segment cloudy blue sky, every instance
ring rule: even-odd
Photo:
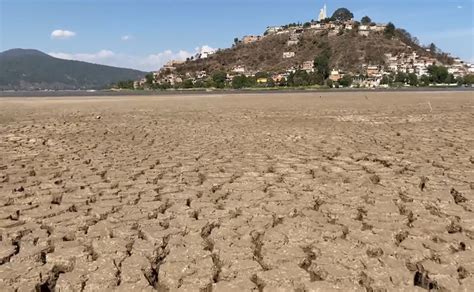
[[[392,21],[398,27],[403,27],[426,44],[433,42],[444,50],[474,63],[474,0],[278,0],[78,0],[0,0],[0,51],[15,48],[34,48],[62,58],[83,60],[98,63],[147,70],[154,70],[170,59],[185,58],[193,54],[202,47],[223,48],[230,46],[234,38],[249,34],[262,34],[267,25],[278,25],[293,22],[304,22],[315,18],[323,4],[327,3],[330,14],[338,7],[347,7],[354,13],[356,20],[367,14],[376,22],[385,22]]]

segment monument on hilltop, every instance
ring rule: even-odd
[[[327,8],[326,3],[323,8],[320,11],[319,15],[318,20],[321,21],[327,18]]]

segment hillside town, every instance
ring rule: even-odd
[[[297,86],[321,85],[330,87],[372,88],[396,86],[400,87],[441,85],[446,86],[469,85],[473,83],[474,65],[465,62],[461,59],[442,52],[434,45],[425,46],[418,46],[423,48],[424,54],[408,45],[406,51],[396,54],[387,52],[382,55],[383,62],[377,63],[363,63],[359,72],[344,71],[344,68],[331,68],[327,65],[321,66],[328,60],[309,59],[278,72],[263,72],[241,65],[237,65],[227,72],[208,72],[204,70],[189,72],[179,72],[178,67],[188,62],[203,60],[210,58],[220,51],[210,50],[201,51],[194,56],[185,60],[174,60],[167,63],[160,69],[147,75],[148,77],[126,84],[135,89],[202,88],[217,87],[217,88],[230,87],[235,88],[254,87]],[[287,37],[286,50],[281,55],[281,60],[291,60],[297,57],[297,52],[291,49],[299,44],[303,34],[309,33],[316,38],[322,35],[330,37],[341,35],[346,32],[356,33],[360,36],[369,38],[373,34],[385,35],[390,38],[401,32],[409,35],[406,31],[396,29],[392,23],[374,23],[367,15],[359,21],[354,20],[352,13],[344,8],[336,10],[332,17],[328,17],[326,5],[320,10],[317,19],[304,23],[295,23],[282,26],[269,26],[262,35],[249,35],[234,39],[233,47],[252,45],[271,37],[281,35]],[[443,55],[447,61],[443,62],[435,55]],[[415,37],[414,43],[418,43]]]

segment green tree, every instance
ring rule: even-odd
[[[324,80],[322,75],[316,72],[312,72],[308,74],[308,81],[310,85],[316,85],[316,84],[320,85],[324,84]]]
[[[154,77],[153,73],[148,73],[150,74],[146,74],[145,78],[146,80],[146,84],[148,85],[152,85],[154,82]]]
[[[194,86],[193,81],[191,79],[187,79],[183,81],[182,86],[183,88],[188,89],[193,88]]]
[[[344,22],[345,21],[351,20],[354,16],[352,12],[346,8],[339,8],[333,13],[332,18],[338,21]]]
[[[416,74],[415,73],[411,73],[407,75],[408,79],[408,84],[411,86],[418,86],[418,78]]]
[[[339,84],[344,87],[350,87],[353,81],[353,79],[352,75],[348,74],[345,74],[341,80],[339,80]]]
[[[368,16],[364,16],[361,20],[361,24],[365,25],[369,25],[372,21],[370,17]]]
[[[390,83],[390,79],[388,75],[383,75],[383,76],[381,80],[380,84],[384,85],[388,85]]]
[[[420,84],[423,86],[429,86],[431,82],[430,79],[431,78],[427,75],[422,75],[420,78]]]
[[[194,82],[194,87],[197,88],[204,88],[205,86],[204,82],[201,80],[196,80],[195,84]]]
[[[204,83],[204,88],[210,88],[214,86],[214,82],[212,78],[213,77],[208,77],[210,78],[205,79],[203,83]]]
[[[309,28],[311,25],[311,23],[309,22],[307,22],[303,24],[303,28]]]
[[[269,78],[267,82],[267,87],[275,87],[276,85],[273,79],[271,78]]]
[[[329,49],[325,49],[322,54],[321,54],[315,58],[314,62],[314,66],[317,71],[321,76],[323,80],[327,79],[329,77],[330,73],[330,53]]]
[[[464,75],[464,80],[463,80],[465,85],[471,85],[471,87],[474,83],[474,74],[470,74],[465,76]]]
[[[398,83],[406,83],[407,79],[407,74],[403,72],[398,72],[395,77],[395,82]]]
[[[451,84],[456,83],[456,79],[455,79],[453,74],[448,74],[448,75],[445,80],[444,83],[449,84]]]
[[[252,87],[256,87],[257,85],[256,79],[257,78],[253,77],[249,76],[251,77],[247,77],[247,86],[245,86],[250,88]]]
[[[430,81],[434,83],[445,83],[448,78],[449,74],[447,68],[442,66],[433,65],[428,67],[428,72],[430,77]]]
[[[396,29],[394,24],[391,22],[389,22],[386,27],[384,31],[384,34],[387,38],[391,39],[395,34]]]
[[[291,74],[289,80],[292,80],[291,85],[294,86],[308,86],[309,84],[309,76],[307,72],[303,70],[297,70],[291,77]]]
[[[122,89],[134,89],[134,81],[132,80],[128,80],[124,81],[119,81],[117,84],[117,88]]]
[[[170,83],[166,82],[162,83],[161,82],[158,86],[158,88],[162,89],[163,90],[164,90],[168,89],[172,87]]]
[[[433,43],[432,42],[429,46],[430,53],[431,52],[435,54],[437,54],[439,50],[438,50],[437,46]]]
[[[221,71],[217,71],[212,74],[212,79],[215,87],[218,88],[225,88],[227,77],[227,76],[226,72]]]
[[[232,87],[235,89],[240,89],[246,87],[248,87],[248,78],[244,75],[237,75],[239,76],[235,76],[232,81]]]

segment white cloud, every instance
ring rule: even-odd
[[[138,69],[145,71],[155,71],[159,69],[170,60],[184,60],[204,51],[212,51],[216,50],[206,45],[201,47],[197,47],[194,51],[189,51],[183,50],[177,51],[167,50],[153,54],[142,56],[131,55],[118,53],[108,50],[102,50],[95,53],[78,53],[74,54],[61,52],[52,52],[48,54],[57,58],[82,61],[112,66]]]
[[[215,49],[207,45],[205,45],[201,47],[197,47],[196,46],[195,51],[200,54],[207,53],[212,53],[216,51]]]
[[[54,30],[51,34],[51,38],[54,39],[68,39],[73,37],[76,36],[76,33],[72,31],[57,29],[59,30]]]
[[[457,6],[458,9],[462,9],[464,7],[460,5]]]
[[[128,35],[125,35],[121,37],[121,40],[124,41],[128,41],[132,39],[132,36]]]

